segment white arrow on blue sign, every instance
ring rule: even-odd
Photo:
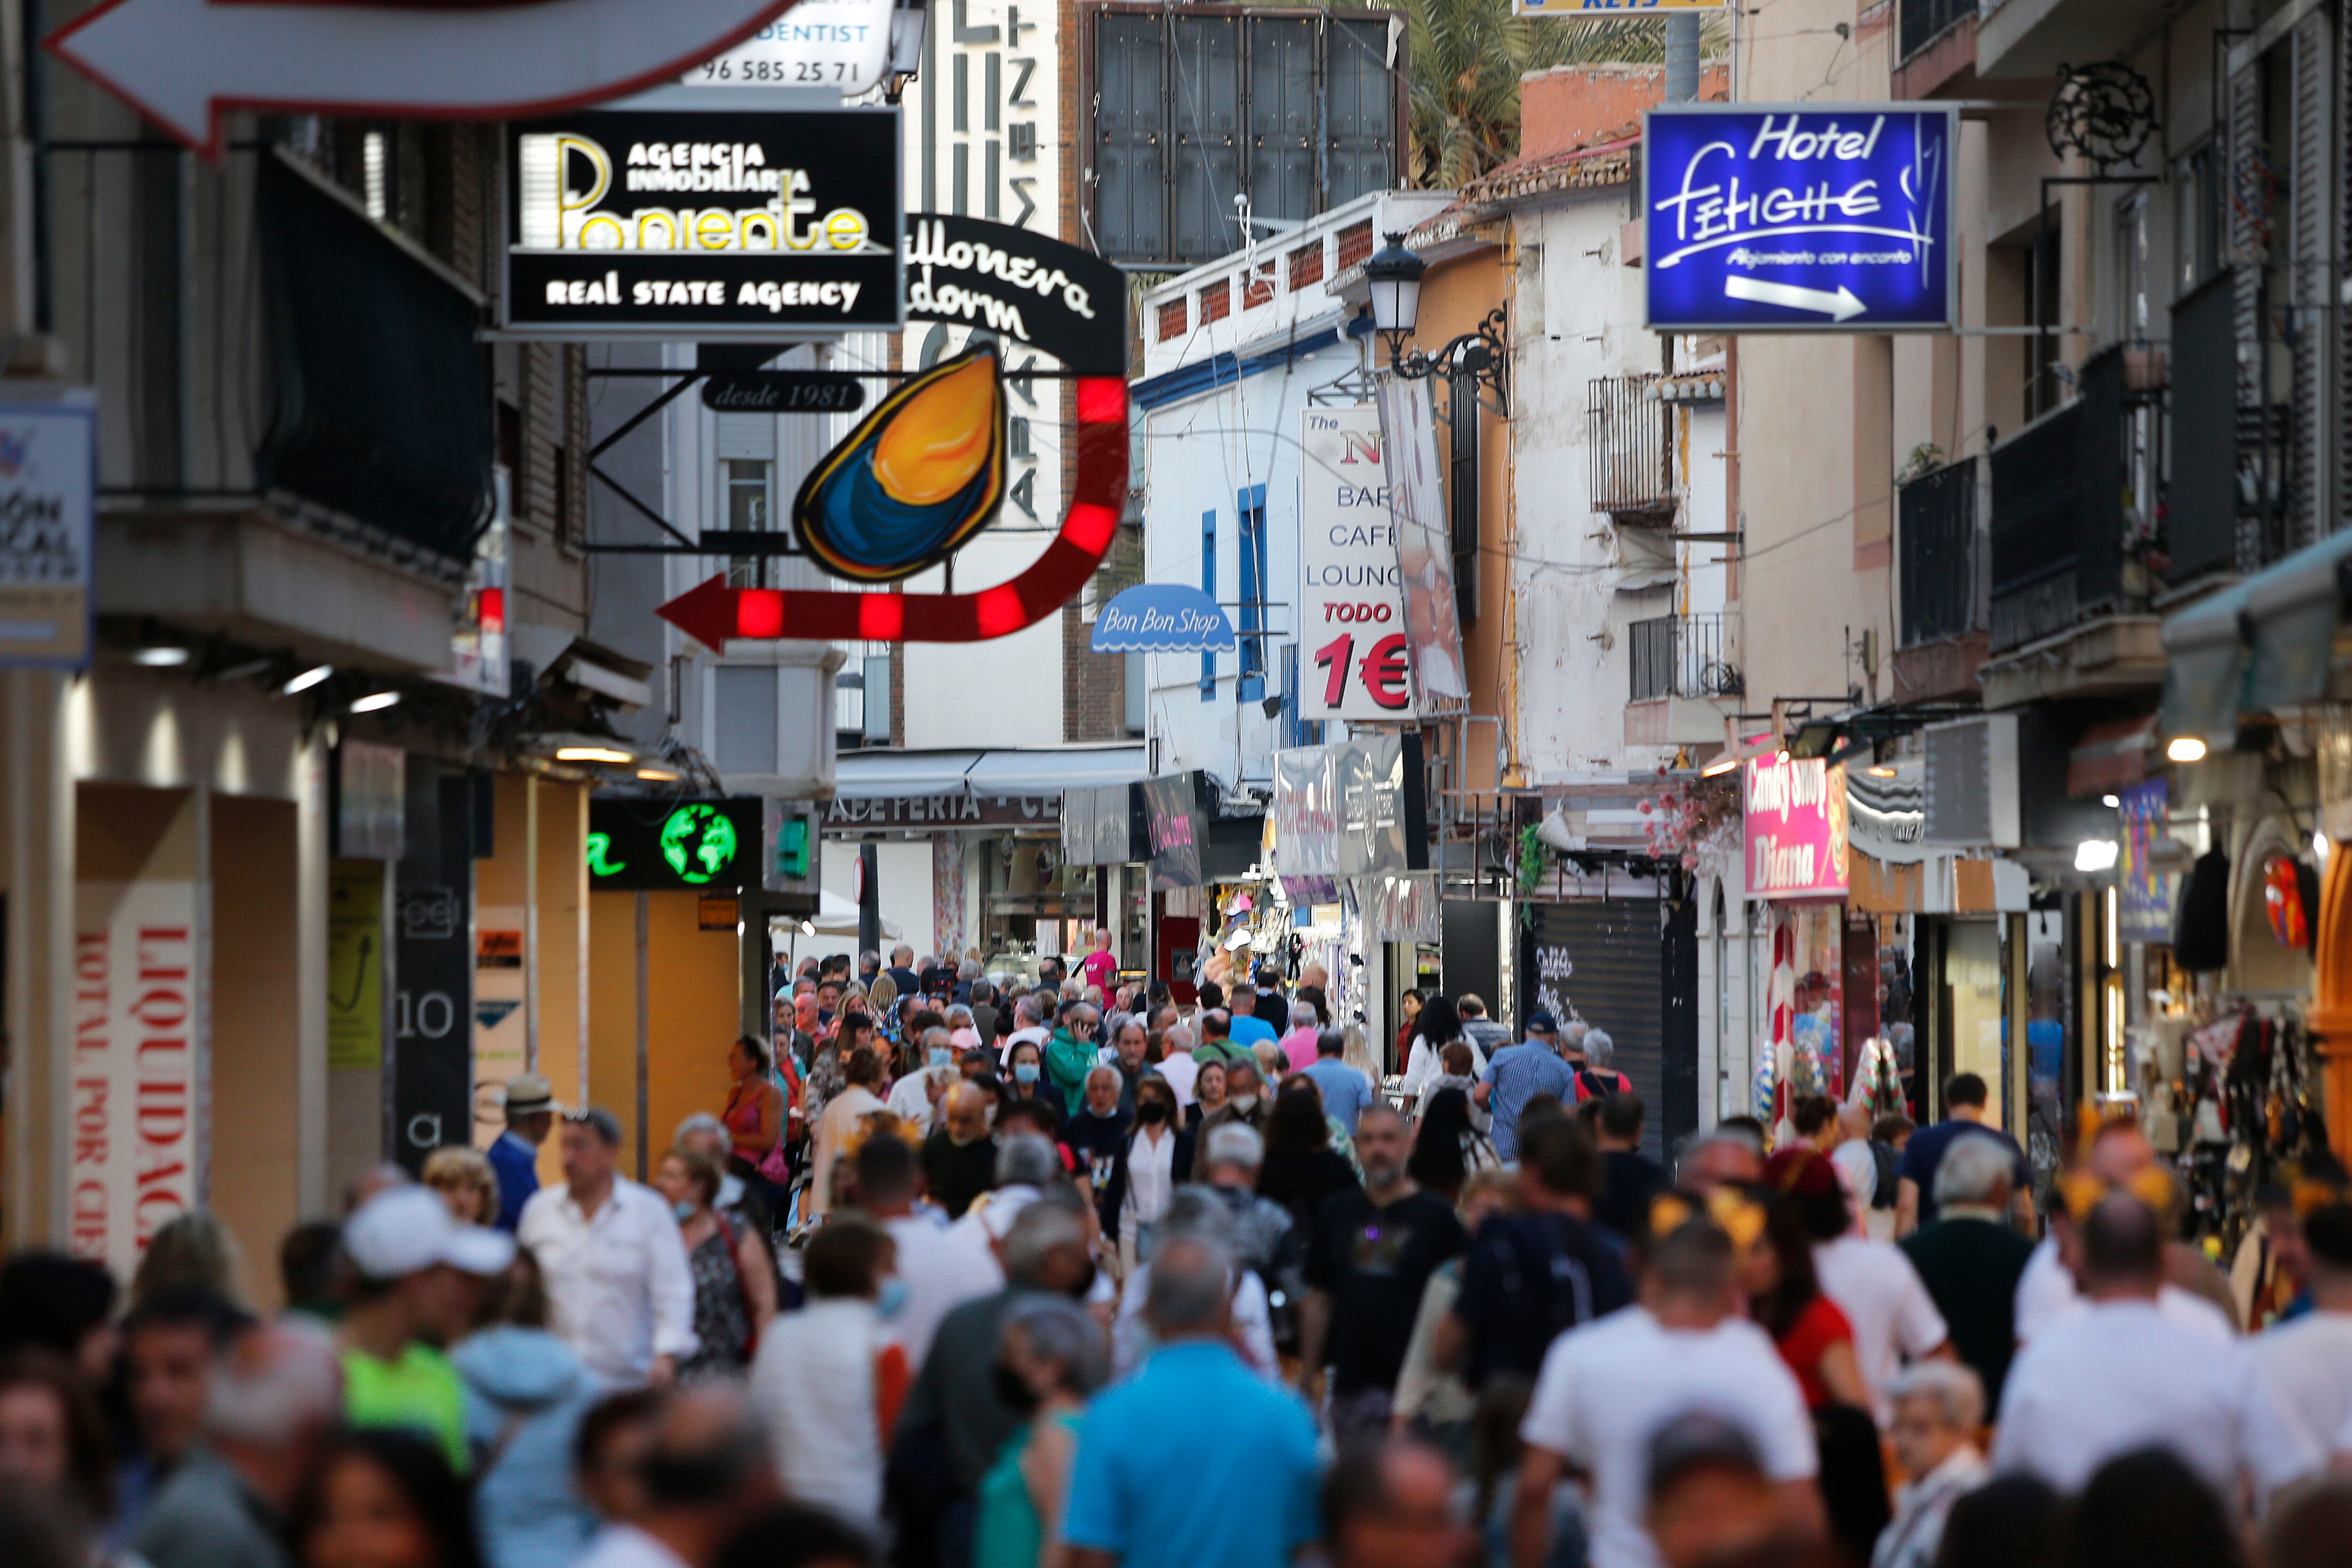
[[[1648,325],[1658,331],[1950,331],[1957,324],[1954,200],[1957,109],[1913,104],[1691,104],[1651,110],[1644,128],[1644,268]]]

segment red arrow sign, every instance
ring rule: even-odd
[[[244,0],[107,0],[47,38],[47,47],[192,149],[217,157],[223,112],[237,108],[386,117],[510,120],[551,113],[663,84],[747,37],[789,7],[793,0],[552,0],[467,7]]]
[[[1125,497],[1128,469],[1127,388],[1117,377],[1083,377],[1075,384],[1077,423],[1071,503],[1059,533],[1035,563],[1009,581],[972,594],[953,595],[728,588],[719,574],[659,607],[656,613],[717,652],[729,641],[775,639],[961,642],[996,638],[1022,630],[1056,610],[1085,585],[1112,542]]]

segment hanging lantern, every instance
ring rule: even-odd
[[[2310,928],[2298,862],[2287,855],[2274,855],[2266,862],[2264,871],[2264,901],[2271,929],[2277,941],[2290,949],[2307,949],[2310,945]]]

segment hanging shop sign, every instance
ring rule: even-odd
[[[1089,646],[1094,653],[1160,652],[1232,652],[1237,646],[1235,630],[1223,608],[1201,590],[1182,584],[1145,584],[1124,589],[1097,611]]]
[[[977,328],[1049,354],[1069,371],[1085,375],[1124,375],[1128,363],[1124,329],[1126,282],[1118,268],[1077,247],[1009,225],[950,215],[924,214],[910,217],[906,256],[908,318]]]
[[[517,124],[508,132],[507,285],[500,291],[501,324],[509,331],[574,338],[612,334],[772,339],[792,331],[894,328],[900,324],[898,251],[899,239],[898,120],[895,108],[848,108],[809,111],[592,111]]]
[[[1309,407],[1302,411],[1300,496],[1301,626],[1317,674],[1301,682],[1297,701],[1302,720],[1402,721],[1415,716],[1407,653],[1399,529],[1383,456],[1380,409],[1371,404],[1350,407]]]
[[[992,345],[982,345],[905,381],[807,475],[795,498],[792,516],[801,542],[822,568],[835,576],[869,583],[900,580],[939,563],[994,518],[1005,491],[1006,417],[1001,362]]]
[[[2158,843],[2168,836],[2168,784],[2159,777],[2118,792],[2121,829],[2117,868],[2119,939],[2126,942],[2170,942],[2173,924],[2171,877],[2157,868],[2153,855]]]
[[[89,658],[91,548],[96,490],[94,405],[56,403],[0,404],[0,666],[82,667]]]
[[[844,99],[854,98],[881,84],[887,69],[893,0],[797,0],[785,14],[764,25],[734,47],[700,63],[680,79],[682,85],[716,88],[823,88],[839,92]]]
[[[1744,766],[1743,820],[1747,865],[1746,891],[1751,899],[1844,898],[1848,890],[1846,777],[1843,764],[1832,768],[1821,758],[1796,759],[1782,752],[1749,760]]]
[[[1954,171],[1958,110],[1912,104],[1764,105],[1687,104],[1646,114],[1642,158],[1645,183],[1643,258],[1649,327],[1670,331],[1949,331],[1957,322]]]
[[[760,798],[667,801],[615,798],[591,800],[586,857],[591,889],[720,891],[760,886],[763,881],[764,809]]]
[[[1149,837],[1152,887],[1160,890],[1202,886],[1210,833],[1204,801],[1207,784],[1203,776],[1190,773],[1143,780],[1140,784]]]
[[[1285,878],[1339,878],[1406,873],[1428,868],[1426,800],[1419,735],[1374,733],[1328,746],[1279,751],[1276,754],[1274,815],[1276,860]]]
[[[656,612],[708,647],[722,650],[728,641],[780,639],[963,642],[1000,638],[1038,623],[1083,588],[1109,548],[1125,505],[1129,451],[1125,283],[1115,268],[1067,245],[1005,225],[929,214],[916,216],[907,258],[908,318],[984,328],[997,340],[1049,353],[1073,374],[1074,449],[1067,509],[1057,534],[1029,567],[1005,582],[963,593],[730,588],[719,574]],[[991,475],[1002,495],[1004,398],[993,355],[966,355],[934,367],[901,388],[818,466],[800,499],[821,516],[819,562],[838,575],[877,584],[921,570],[986,524]],[[936,440],[950,450],[922,454]]]
[[[106,0],[48,37],[46,47],[190,148],[217,158],[224,116],[233,109],[425,119],[500,121],[553,113],[660,85],[740,42],[786,10],[789,0],[518,0],[506,4],[247,3],[244,0]]]
[[[1440,453],[1430,380],[1381,379],[1376,395],[1400,571],[1406,645],[1417,689],[1425,697],[1463,701],[1468,698],[1450,537],[1444,492],[1446,469]]]
[[[1074,865],[1119,865],[1150,858],[1150,850],[1135,784],[1122,784],[1065,791],[1059,809],[1064,860]]]

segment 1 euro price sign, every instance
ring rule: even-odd
[[[1953,194],[1958,110],[1911,104],[1717,105],[1654,110],[1646,116],[1643,148],[1647,324],[1658,331],[1949,331],[1958,323]]]
[[[1299,715],[1305,720],[1403,721],[1415,713],[1403,622],[1402,575],[1377,407],[1370,404],[1353,407],[1309,407],[1302,412],[1301,506],[1301,637],[1312,668],[1302,672]]]

